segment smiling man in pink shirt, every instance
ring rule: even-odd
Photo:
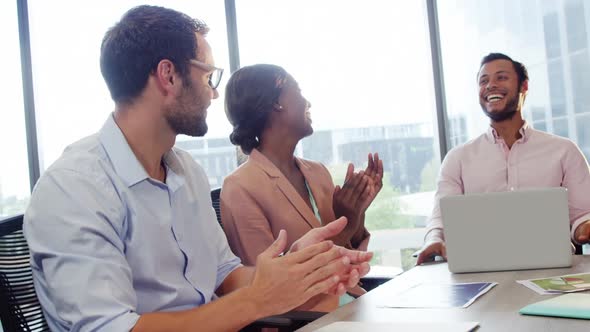
[[[507,191],[538,187],[567,187],[572,240],[576,243],[588,243],[590,238],[590,172],[587,161],[577,146],[571,140],[533,129],[523,118],[521,112],[528,89],[528,74],[525,66],[503,54],[491,53],[483,58],[478,75],[479,93],[479,101],[483,111],[490,118],[490,126],[487,131],[478,137],[449,151],[442,164],[435,197],[435,205],[428,226],[424,245],[419,254],[417,264],[421,264],[436,255],[446,257],[443,228],[439,202],[441,197],[459,194]],[[530,236],[534,236],[533,229]]]

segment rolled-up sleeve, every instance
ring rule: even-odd
[[[242,266],[241,261],[232,251],[228,243],[226,236],[221,227],[217,224],[214,231],[212,235],[217,239],[215,242],[218,243],[217,254],[218,252],[218,259],[219,263],[217,269],[217,275],[215,289],[217,289],[223,282],[228,275],[238,267]]]
[[[437,183],[437,188],[434,200],[434,207],[429,222],[427,226],[427,230],[424,241],[427,242],[444,241],[443,225],[440,208],[440,199],[447,196],[454,195],[459,195],[464,193],[464,188],[461,177],[461,151],[458,149],[452,149],[447,155],[442,163]]]
[[[31,253],[31,261],[36,289],[52,331],[130,331],[140,316],[136,312],[137,298],[132,285],[132,272],[125,258],[125,246],[121,239],[125,231],[125,210],[117,193],[107,177],[97,177],[66,169],[48,170],[37,184],[24,220],[24,229]]]
[[[574,236],[575,230],[584,222],[590,220],[590,170],[587,161],[582,153],[574,143],[570,142],[569,150],[564,159],[562,166],[564,169],[563,186],[567,188],[568,194],[569,213],[571,228],[571,238],[575,241]]]

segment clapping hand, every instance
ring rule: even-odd
[[[368,156],[368,163],[364,173],[366,177],[367,176],[371,179],[372,189],[370,198],[365,202],[366,204],[365,211],[383,187],[383,172],[384,174],[383,161],[379,157],[378,153],[373,154],[369,153]]]
[[[356,287],[360,278],[367,274],[370,268],[369,263],[373,256],[373,252],[367,252],[347,249],[342,247],[337,247],[340,254],[343,258],[346,257],[349,263],[345,270],[338,275],[339,283],[332,287],[327,293],[331,294],[342,295],[349,289]],[[339,234],[346,227],[347,219],[342,217],[322,227],[312,229],[297,241],[293,243],[289,252],[297,252],[333,237]]]
[[[363,171],[356,173],[354,171],[354,166],[351,162],[348,166],[344,184],[340,186],[335,187],[333,198],[333,206],[336,217],[345,216],[349,219],[349,229],[357,229],[365,212],[383,187],[383,162],[379,158],[378,153],[373,154],[369,153],[367,168]]]
[[[371,191],[373,187],[372,181],[370,177],[364,175],[364,170],[357,173],[354,172],[354,166],[351,162],[348,167],[344,183],[342,187],[338,186],[335,187],[333,197],[333,207],[336,217],[345,216],[348,220],[348,228],[353,230],[358,228],[358,224],[361,220],[360,216],[363,214],[374,194]]]

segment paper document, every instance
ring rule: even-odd
[[[472,283],[454,283],[450,284],[434,283],[423,283],[416,285],[396,294],[391,295],[387,302],[379,305],[379,307],[406,308],[443,308],[460,307],[465,308],[472,304],[475,300],[493,288],[498,283],[486,282],[476,282]]]
[[[357,332],[361,331],[382,332],[400,332],[404,331],[419,332],[429,332],[433,331],[442,332],[466,332],[475,331],[479,324],[476,322],[336,322],[316,330],[318,332]]]
[[[372,265],[368,274],[363,277],[366,278],[392,278],[402,273],[403,269],[398,267],[388,266],[376,265]]]
[[[550,277],[546,278],[523,280],[518,280],[517,282],[542,295],[566,293],[590,290],[590,273],[581,273],[579,274],[574,274]]]
[[[538,302],[528,305],[520,310],[520,314],[547,316],[562,317],[584,319],[590,319],[590,294],[577,293],[575,294],[566,294]]]

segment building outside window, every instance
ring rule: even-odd
[[[475,80],[481,58],[491,52],[503,52],[528,67],[530,79],[528,94],[523,111],[526,118],[535,128],[566,137],[577,143],[587,159],[590,158],[590,80],[590,61],[588,27],[590,15],[590,4],[581,0],[561,0],[553,1],[531,0],[512,1],[506,0],[479,2],[464,0],[438,1],[443,63],[447,104],[449,118],[464,117],[468,125],[462,128],[450,125],[449,137],[462,137],[464,141],[474,138],[483,132],[489,124],[478,103],[478,87]]]

